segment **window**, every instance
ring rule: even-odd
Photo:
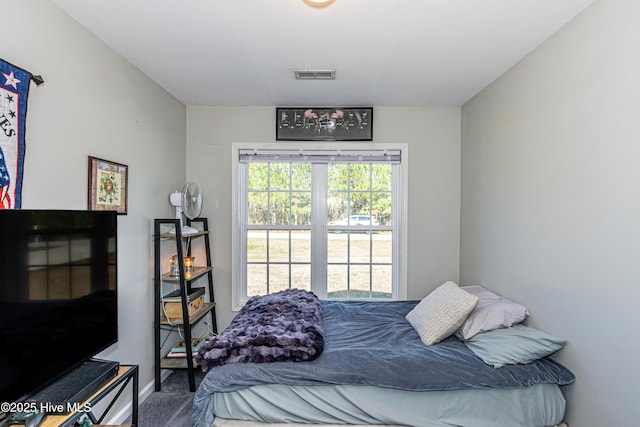
[[[236,258],[234,276],[234,306],[242,304],[247,298],[293,288],[311,290],[323,299],[395,299],[404,294],[404,287],[400,282],[402,270],[398,255],[401,239],[402,198],[401,183],[401,150],[392,148],[337,150],[306,149],[302,150],[253,148],[245,149],[236,144],[235,159],[238,179],[234,192],[237,196],[237,215],[235,219],[234,254]]]

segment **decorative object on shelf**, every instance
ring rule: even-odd
[[[183,316],[182,306],[181,302],[164,302],[164,311],[166,318],[171,321],[182,320]],[[188,302],[187,307],[188,312],[188,316],[191,316],[199,310],[201,310],[204,306],[204,295],[201,295],[196,298]]]
[[[88,209],[91,210],[112,210],[122,215],[127,215],[128,185],[128,166],[126,165],[90,156],[89,155]]]
[[[276,140],[321,141],[372,141],[372,125],[373,107],[352,107],[348,108],[330,107],[276,107]]]
[[[171,276],[175,276],[176,277],[180,275],[180,268],[177,255],[174,255],[170,258],[169,263],[169,271]]]
[[[304,3],[312,7],[317,8],[323,8],[328,6],[332,4],[336,0],[303,0]]]
[[[176,277],[180,275],[180,268],[177,255],[173,255],[169,260],[169,269],[170,275]],[[184,258],[184,269],[185,273],[194,273],[194,266],[193,262],[196,257],[188,256]]]
[[[185,340],[180,340],[169,352],[166,357],[186,357],[186,349]],[[192,348],[192,354],[196,354],[204,343],[205,339],[201,337],[199,338],[191,338]]]
[[[181,302],[181,298],[182,298],[180,290],[176,290],[162,297],[163,302]],[[205,294],[205,289],[202,287],[197,287],[192,290],[186,297],[187,302],[192,301]]]
[[[196,257],[189,256],[188,257],[184,257],[184,262],[185,272],[187,273],[191,273],[194,271],[194,267],[193,262],[195,258]]]
[[[35,76],[27,71],[0,59],[0,209],[21,209],[21,201],[23,173],[25,150],[25,124],[27,109],[27,101],[31,79],[38,85],[44,82],[40,76]]]
[[[187,235],[197,233],[199,230],[195,228],[187,226],[183,224],[183,215],[190,220],[197,218],[201,213],[203,200],[200,185],[196,182],[192,181],[188,181],[184,186],[181,192],[177,191],[170,194],[169,199],[171,205],[175,207],[175,216],[180,222],[182,235]],[[172,230],[172,234],[175,234],[175,230]]]

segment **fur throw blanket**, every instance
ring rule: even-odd
[[[196,362],[202,366],[203,371],[207,371],[216,366],[225,364],[246,362],[261,363],[281,361],[310,361],[318,357],[324,348],[324,333],[320,301],[313,293],[296,289],[292,289],[263,296],[258,296],[250,298],[231,323],[222,333],[208,340],[200,349],[196,357]]]

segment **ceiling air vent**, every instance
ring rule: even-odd
[[[294,70],[296,80],[335,80],[335,70]]]

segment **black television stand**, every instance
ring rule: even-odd
[[[53,413],[45,414],[39,414],[35,412],[11,414],[4,419],[0,420],[0,427],[10,426],[16,423],[28,427],[73,427],[82,418],[87,416],[94,425],[104,425],[103,421],[120,397],[126,387],[131,386],[131,415],[128,427],[136,427],[138,423],[138,365],[120,365],[117,375],[96,391],[86,400],[78,405],[72,405],[72,412],[64,415],[56,409]],[[94,411],[99,407],[100,414]],[[107,397],[108,401],[102,402]],[[44,420],[41,415],[45,415]],[[103,404],[98,405],[99,401]]]
[[[63,403],[65,408],[70,406],[69,404],[85,402],[92,395],[118,374],[119,362],[92,359],[85,362],[77,368],[73,370],[30,398],[29,401]]]

